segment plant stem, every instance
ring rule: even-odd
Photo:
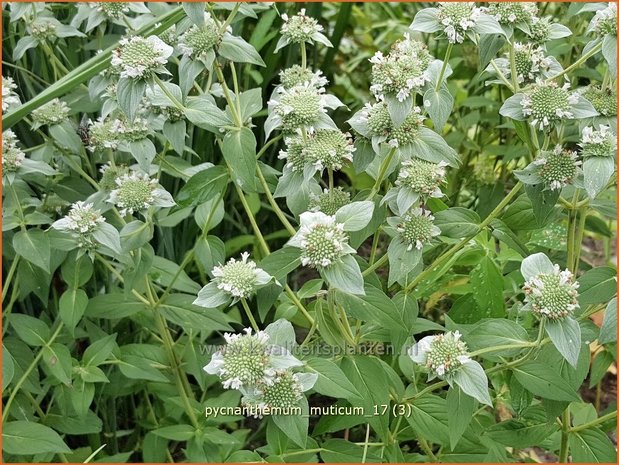
[[[569,404],[562,415],[562,424],[561,441],[559,457],[559,463],[567,463],[567,459],[569,450],[569,446],[568,442],[570,429],[570,424],[571,418]]]
[[[453,43],[449,43],[448,47],[447,48],[441,69],[435,86],[435,92],[438,92],[442,84],[443,79],[448,63],[453,47]]]
[[[306,46],[305,42],[301,42],[300,46],[301,54],[301,58],[302,62],[301,63],[302,68],[307,68],[307,55]]]
[[[41,359],[43,355],[42,347],[33,360],[26,369],[15,385],[3,409],[2,422],[4,423],[8,417],[9,411],[14,399],[25,381]],[[46,343],[44,347],[49,347],[55,340],[63,328],[64,326],[62,322],[59,322],[57,328]]]
[[[503,73],[498,67],[493,59],[490,63],[493,67],[499,78],[507,87],[510,91],[514,92],[514,89],[512,85],[507,79],[505,75]]]
[[[522,187],[522,183],[518,182],[512,189],[490,214],[480,223],[478,231],[474,234],[464,238],[463,240],[453,246],[434,260],[434,262],[430,265],[413,280],[404,290],[407,293],[412,291],[416,286],[439,266],[445,262],[453,255],[461,249],[476,235],[482,230],[489,225],[492,221],[515,196]]]
[[[589,422],[570,429],[570,432],[576,432],[584,430],[593,427],[611,420],[617,417],[617,410],[609,413]]]
[[[164,82],[156,75],[154,75],[154,79],[162,91],[166,96],[174,105],[177,109],[183,111],[184,107],[182,103],[178,101],[178,99],[173,95],[171,93],[167,87],[166,87]]]
[[[217,62],[215,68],[218,79],[221,85],[227,102],[234,119],[237,127],[242,127],[242,123],[240,115],[237,112],[234,101],[231,97],[229,89],[225,81],[221,67]]]
[[[16,255],[12,262],[3,284],[2,293],[2,301],[3,303],[7,293],[10,286],[11,281],[15,272],[16,272],[17,266],[20,259],[20,255]]]
[[[247,299],[241,298],[240,300],[243,308],[247,316],[250,321],[251,325],[255,332],[259,332],[259,327],[250,309],[246,300]]]
[[[568,73],[577,68],[582,64],[589,58],[594,55],[601,50],[602,46],[602,42],[597,43],[592,49],[575,62],[556,75],[551,77],[546,80],[546,84]]]
[[[375,183],[366,199],[367,200],[371,200],[378,192],[387,171],[395,154],[397,149],[394,146],[389,152],[381,164]]]
[[[270,191],[269,187],[259,166],[257,166],[256,172],[268,201],[276,215],[282,224],[288,232],[292,235],[296,234],[296,230],[291,224],[286,217],[284,213],[277,204],[273,196]]]
[[[362,276],[366,276],[372,272],[379,268],[383,265],[388,261],[388,257],[386,253],[385,255],[382,256],[362,272]]]

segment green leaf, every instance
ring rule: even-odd
[[[12,355],[3,343],[2,348],[2,390],[4,391],[10,384],[13,378],[15,371],[15,367]]]
[[[584,186],[590,198],[595,199],[608,183],[615,170],[615,163],[613,157],[590,157],[585,160],[583,164]]]
[[[308,437],[309,415],[309,409],[307,401],[305,397],[301,398],[300,405],[302,413],[300,415],[295,413],[288,415],[274,415],[271,417],[276,426],[283,432],[296,444],[303,448],[305,448]]]
[[[181,425],[175,425],[163,427],[153,430],[153,434],[166,439],[177,441],[186,441],[195,435],[195,429],[190,425],[179,424]]]
[[[300,265],[300,249],[295,247],[283,247],[267,256],[261,261],[259,267],[279,281],[284,282],[286,281],[286,276]]]
[[[207,332],[232,330],[225,314],[212,311],[205,311],[204,308],[192,304],[196,296],[176,293],[167,296],[160,306],[159,310],[164,318],[173,323],[185,329],[190,329]]]
[[[530,361],[519,366],[512,368],[514,375],[521,385],[534,394],[546,399],[561,401],[579,401],[580,399],[575,390],[568,386],[565,379],[552,367],[544,363],[536,361]]]
[[[343,291],[350,294],[364,295],[364,280],[358,263],[352,255],[344,255],[341,260],[337,261],[328,267],[320,270],[322,277],[329,283],[330,287]]]
[[[583,308],[589,305],[608,302],[617,292],[617,271],[609,267],[596,267],[586,272],[577,279],[580,285],[579,290],[579,296],[578,300],[581,307]]]
[[[456,385],[450,388],[446,397],[446,405],[448,416],[449,438],[449,443],[452,450],[454,450],[460,439],[470,423],[473,417],[477,404],[474,398],[466,394]]]
[[[329,439],[321,445],[321,458],[326,463],[360,463],[364,458],[364,463],[378,463],[382,462],[381,458],[370,451],[364,450],[364,447],[345,440],[335,438],[337,439]]]
[[[345,205],[338,210],[335,215],[338,223],[343,223],[345,231],[358,231],[366,227],[372,218],[374,207],[374,203],[370,201],[356,201]]]
[[[552,214],[555,210],[555,206],[560,196],[560,190],[551,190],[546,188],[543,184],[531,185],[525,184],[524,188],[527,195],[531,201],[532,209],[538,224],[540,227],[545,225],[549,220]]]
[[[328,396],[338,398],[348,399],[352,397],[359,397],[360,395],[356,388],[348,379],[342,370],[333,362],[327,359],[315,357],[305,359],[308,370],[318,374],[318,378],[313,388],[318,393]]]
[[[440,133],[445,125],[450,115],[453,108],[454,100],[446,85],[443,85],[437,92],[434,86],[431,86],[425,93],[423,98],[424,106],[427,110],[430,117],[434,125],[435,130]]]
[[[480,218],[476,212],[465,208],[457,207],[451,208],[435,213],[435,224],[441,231],[441,235],[454,238],[461,238],[476,234],[479,229]]]
[[[364,289],[366,295],[354,295],[347,293],[338,291],[336,294],[336,302],[344,307],[347,313],[353,317],[365,321],[372,322],[393,331],[408,331],[412,330],[413,321],[404,317],[404,315],[391,299],[381,290],[371,285],[366,283]]]
[[[226,167],[222,166],[212,166],[193,175],[181,189],[177,195],[176,200],[177,204],[181,207],[185,207],[198,205],[204,203],[216,195],[223,191],[228,181],[228,173]]]
[[[119,78],[116,89],[117,102],[122,111],[126,114],[130,121],[134,120],[146,89],[146,81],[141,79],[125,78]]]
[[[71,453],[71,449],[67,446],[59,435],[55,431],[48,427],[41,424],[28,421],[15,421],[4,423],[2,430],[2,444],[3,452],[7,454],[18,455],[29,455],[49,453]]]
[[[256,191],[256,170],[257,166],[256,155],[256,140],[254,134],[249,128],[244,127],[239,130],[230,130],[224,137],[222,145],[222,151],[224,158],[230,169],[234,181],[246,192],[250,193]]]
[[[35,265],[47,272],[50,272],[50,258],[51,254],[49,237],[42,230],[36,229],[30,229],[17,232],[13,238],[12,244],[16,253]]]
[[[598,342],[601,344],[605,344],[617,342],[617,300],[615,296],[608,304],[605,311],[604,317],[598,338]]]
[[[85,315],[92,318],[115,319],[121,319],[135,314],[148,308],[145,303],[132,297],[128,297],[123,294],[107,294],[96,296],[90,299],[86,308]]]
[[[545,326],[546,331],[556,348],[572,366],[577,367],[581,344],[581,330],[578,321],[570,317],[568,317],[558,321],[547,320]]]
[[[473,270],[470,279],[474,297],[481,310],[479,314],[481,318],[485,317],[490,318],[499,318],[505,316],[503,292],[504,285],[503,276],[497,265],[489,256],[485,256]]]
[[[59,315],[64,324],[71,331],[73,331],[81,319],[86,309],[88,302],[88,295],[81,289],[70,288],[62,294],[59,300]]]
[[[42,358],[45,365],[49,369],[50,373],[63,383],[69,385],[71,381],[72,364],[70,351],[65,345],[58,343],[53,343],[42,348],[43,353]]]
[[[474,398],[480,402],[487,405],[492,406],[492,402],[489,395],[488,388],[488,379],[481,365],[477,362],[472,360],[464,364],[454,373],[454,382],[468,395]]]
[[[410,415],[406,417],[414,432],[421,437],[434,443],[448,446],[450,443],[450,433],[448,425],[448,417],[447,404],[445,399],[434,395],[425,395],[412,401]]]
[[[95,341],[85,350],[81,361],[87,366],[97,366],[106,361],[113,350],[117,347],[116,340],[116,333],[111,335],[107,335]]]
[[[253,46],[240,37],[225,33],[218,50],[221,56],[236,63],[249,63],[261,66],[266,66],[263,60]]]
[[[49,341],[51,334],[49,327],[44,321],[27,315],[14,313],[9,316],[9,321],[20,339],[31,346],[43,346]]]
[[[475,351],[482,349],[508,345],[518,345],[528,342],[528,335],[525,329],[521,325],[514,321],[504,319],[495,318],[481,320],[465,335],[465,339],[470,350]],[[497,356],[503,356],[512,357],[521,352],[524,348],[509,348],[490,352],[482,355],[482,357],[493,358]]]
[[[573,463],[616,463],[617,457],[617,452],[613,444],[605,433],[598,428],[591,428],[580,431],[570,433],[568,438]]]
[[[604,37],[602,47],[602,53],[604,57],[608,63],[610,73],[613,77],[617,76],[617,36],[609,33]]]

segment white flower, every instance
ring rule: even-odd
[[[444,31],[450,43],[462,43],[465,37],[465,33],[475,27],[479,18],[483,11],[481,8],[475,6],[474,2],[439,2],[438,6],[437,17],[440,24],[444,26]]]
[[[439,198],[443,196],[440,186],[444,183],[446,174],[445,167],[448,165],[442,161],[436,164],[416,158],[403,161],[396,182],[396,186],[404,186],[409,188],[414,192],[420,195],[431,197]]]
[[[440,378],[444,378],[450,375],[463,365],[472,362],[468,354],[467,346],[461,339],[461,335],[459,331],[451,332],[432,336],[427,336],[423,338],[409,349],[409,355],[414,362],[427,368],[430,372],[431,378],[435,375]]]
[[[214,53],[213,48],[221,41],[221,35],[218,27],[215,21],[208,12],[204,12],[204,23],[200,25],[193,25],[184,33],[180,36],[178,46],[183,54],[192,58],[205,58],[210,53]]]
[[[607,7],[603,9],[597,10],[586,32],[593,32],[600,37],[603,37],[609,34],[616,36],[617,32],[617,4],[614,2],[609,2]]]
[[[21,103],[19,96],[14,92],[17,87],[12,78],[2,76],[2,112],[4,113],[8,110],[15,107],[20,105]]]
[[[594,157],[607,157],[615,155],[617,148],[617,136],[611,131],[609,126],[604,125],[600,125],[598,130],[590,126],[585,127],[582,132],[581,142],[578,144],[582,149],[581,154],[583,158]]]
[[[233,257],[224,265],[220,265],[213,268],[212,273],[214,277],[213,281],[216,283],[218,289],[222,290],[229,294],[234,298],[247,298],[254,294],[257,288],[266,284],[274,278],[260,268],[256,268],[256,264],[253,260],[248,260],[250,254],[246,252],[241,254],[241,260],[237,260]]]
[[[2,166],[3,176],[7,174],[16,172],[22,165],[26,158],[24,152],[17,145],[17,138],[12,130],[8,129],[2,133]]]
[[[523,287],[525,294],[525,302],[529,303],[534,313],[548,318],[552,320],[560,320],[572,314],[575,309],[579,307],[578,300],[578,290],[579,284],[575,280],[573,274],[567,269],[561,271],[558,264],[554,264],[552,273],[540,273],[529,278],[525,283]]]
[[[300,215],[300,230],[288,241],[287,245],[300,248],[301,250],[301,262],[303,266],[318,267],[329,267],[345,255],[357,252],[353,248],[348,245],[348,235],[344,230],[344,225],[337,222],[335,216],[330,216],[320,212],[305,212]]]
[[[582,162],[578,160],[576,152],[563,149],[560,145],[557,145],[553,151],[542,151],[537,159],[532,164],[539,166],[539,174],[544,183],[552,190],[559,190],[573,181],[577,174],[578,168]]]
[[[156,36],[150,36],[146,39],[139,36],[132,36],[134,37],[120,39],[120,47],[112,52],[111,64],[120,70],[120,76],[126,78],[148,78],[157,73],[166,72],[164,66],[173,52],[173,48],[165,43]]]
[[[136,212],[145,210],[152,206],[169,207],[176,205],[170,194],[161,187],[156,179],[152,179],[146,174],[133,172],[131,173],[122,175],[116,179],[117,188],[110,192],[108,201],[116,205],[120,210],[121,215],[132,214]]]
[[[540,81],[523,95],[521,101],[522,111],[523,115],[530,118],[530,123],[533,127],[543,130],[561,120],[566,119],[574,119],[573,106],[578,103],[580,96],[576,93],[569,93],[569,84],[566,83],[563,87],[559,87],[556,83],[552,82],[547,84]]]
[[[400,218],[396,217],[390,218],[388,220],[390,224],[394,225],[396,230],[406,245],[409,251],[415,248],[420,251],[433,237],[440,235],[440,229],[432,223],[435,219],[429,210],[424,210],[421,208],[412,208]]]

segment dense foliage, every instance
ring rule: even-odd
[[[3,4],[2,159],[3,229],[2,447],[4,461],[209,462],[496,462],[533,461],[616,462],[616,404],[608,375],[616,359],[616,3],[313,3],[305,5],[273,3],[13,3]]]

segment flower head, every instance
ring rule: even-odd
[[[88,128],[88,149],[93,152],[108,149],[117,149],[120,142],[119,132],[119,128],[122,123],[120,120],[100,117],[94,122],[90,121]]]
[[[530,23],[537,13],[538,9],[536,4],[533,2],[489,2],[488,11],[489,14],[495,17],[498,22],[505,25],[522,24],[526,24]]]
[[[94,245],[93,237],[92,236],[95,231],[105,220],[101,214],[100,210],[95,209],[93,203],[88,203],[81,201],[74,203],[66,216],[51,225],[55,229],[70,232],[77,240],[79,246],[88,248]]]
[[[550,39],[550,35],[552,31],[552,23],[549,17],[533,17],[531,21],[530,27],[529,37],[532,42],[536,44],[543,44]]]
[[[402,241],[406,244],[409,251],[413,249],[421,250],[425,244],[431,241],[433,237],[440,235],[440,229],[434,225],[434,219],[430,211],[419,208],[413,208],[406,213],[400,218],[394,218],[395,228],[400,235]]]
[[[16,92],[17,86],[11,77],[6,77],[2,76],[2,111],[3,113],[10,109],[20,105],[21,103],[20,99]]]
[[[129,38],[124,38],[119,41],[120,46],[112,52],[111,64],[120,70],[120,77],[139,79],[140,78],[149,78],[157,73],[166,72],[164,67],[173,51],[173,48],[165,43],[156,36],[149,36],[147,39],[139,36],[134,36]]]
[[[261,269],[256,267],[256,263],[249,259],[249,253],[245,252],[241,254],[241,260],[237,260],[232,258],[224,265],[220,265],[213,268],[212,273],[214,277],[213,281],[216,283],[218,289],[222,290],[230,295],[234,298],[247,298],[254,294],[258,286],[262,285],[271,280],[271,276],[267,274]]]
[[[324,191],[317,195],[312,193],[310,194],[309,209],[311,211],[316,212],[320,211],[327,215],[335,215],[338,209],[347,204],[350,203],[350,193],[343,190],[342,186],[331,189],[324,189]]]
[[[306,15],[306,9],[302,9],[295,15],[289,18],[287,14],[283,14],[281,17],[284,22],[281,28],[281,33],[283,38],[287,39],[289,43],[302,43],[307,42],[312,43],[316,38],[316,34],[321,32],[323,28],[318,22],[317,20]]]
[[[602,125],[601,124],[597,130],[589,126],[584,128],[582,132],[581,142],[579,144],[581,148],[581,156],[585,159],[589,157],[609,157],[615,155],[617,148],[617,136],[611,131],[609,126]]]
[[[525,295],[525,302],[530,303],[533,312],[542,317],[546,317],[552,320],[560,320],[572,314],[575,309],[579,307],[578,300],[578,290],[579,285],[575,280],[573,274],[568,270],[561,271],[559,265],[555,264],[552,273],[539,273],[526,281],[523,288]]]
[[[532,87],[528,92],[524,94],[521,101],[522,111],[524,115],[530,119],[530,124],[535,127],[543,130],[562,120],[574,118],[573,107],[578,102],[579,98],[578,94],[569,92],[569,85],[559,86],[553,82],[546,84],[540,82]]]
[[[55,98],[42,106],[32,111],[33,127],[39,127],[47,125],[52,125],[59,124],[66,120],[68,117],[70,110],[69,106],[64,102],[56,98]]]
[[[450,43],[463,43],[465,34],[476,26],[477,21],[482,13],[482,9],[477,7],[474,2],[439,2],[437,16],[439,23],[444,27],[444,31]]]
[[[546,75],[552,66],[552,60],[546,56],[544,49],[540,46],[536,46],[532,44],[517,43],[514,44],[514,60],[517,79],[519,83],[529,83],[534,82],[538,79]],[[511,67],[507,66],[505,72],[506,77],[511,78]]]
[[[437,164],[416,158],[409,160],[405,160],[402,164],[396,183],[397,186],[405,186],[421,196],[434,197],[443,197],[440,187],[445,182],[445,169],[446,163],[442,162]]]
[[[288,408],[297,406],[303,395],[304,390],[299,377],[299,374],[293,373],[289,370],[278,370],[273,379],[266,382],[259,383],[256,394],[260,408]]]
[[[303,83],[295,86],[289,89],[282,88],[278,89],[279,98],[269,101],[269,105],[274,113],[281,119],[281,127],[284,132],[294,132],[297,128],[312,127],[317,124],[322,113],[326,112],[322,96],[324,92],[324,88],[317,88],[309,83]]]
[[[591,21],[588,32],[592,32],[599,37],[603,37],[609,34],[613,36],[617,36],[617,4],[614,2],[609,2],[607,7],[596,11],[595,15]]]
[[[335,216],[330,216],[320,212],[306,212],[301,214],[300,219],[301,225],[299,230],[287,244],[301,249],[301,261],[302,265],[317,268],[325,268],[331,266],[345,255],[355,251],[348,244],[348,235],[344,230],[344,225],[337,222]]]
[[[293,65],[292,67],[282,70],[279,75],[281,86],[286,89],[290,89],[296,86],[309,83],[310,84],[317,88],[322,88],[327,85],[328,81],[322,74],[320,70],[314,72],[310,68]]]
[[[106,17],[114,19],[118,19],[122,18],[124,14],[130,12],[129,3],[127,2],[122,2],[109,1],[105,2],[96,2],[90,3],[96,10],[102,12]]]
[[[207,373],[218,375],[223,382],[223,386],[226,390],[230,388],[237,389],[243,387],[255,385],[260,382],[270,383],[275,375],[275,371],[271,366],[271,349],[268,343],[269,335],[263,331],[252,334],[252,328],[245,328],[245,334],[237,334],[225,333],[224,337],[227,343],[225,347],[213,355],[211,361],[204,369]]]
[[[52,40],[56,38],[57,26],[55,22],[48,19],[42,18],[34,21],[30,26],[30,35],[38,41],[43,42],[47,40]]]
[[[400,101],[407,99],[412,92],[418,92],[430,78],[428,72],[428,66],[432,58],[427,49],[426,45],[421,42],[411,39],[409,35],[405,34],[404,39],[395,43],[386,57],[379,50],[370,60],[372,67],[372,83],[371,90],[377,98],[381,98],[385,95],[394,95]]]
[[[435,375],[441,378],[445,378],[453,374],[461,365],[471,362],[466,345],[461,339],[461,335],[458,331],[452,332],[450,331],[442,334],[431,336],[427,336],[423,338],[409,349],[409,355],[414,362],[426,367],[430,371],[431,375]]]
[[[340,130],[321,129],[316,131],[309,131],[306,135],[305,141],[301,134],[297,134],[291,137],[286,138],[287,150],[280,150],[279,159],[287,159],[287,166],[294,171],[301,171],[310,163],[315,169],[321,171],[327,168],[335,170],[340,170],[345,163],[352,161],[352,154],[355,150],[350,134],[339,131]]]
[[[116,179],[123,175],[127,174],[129,172],[129,168],[125,165],[112,165],[109,161],[107,163],[101,166],[99,170],[101,177],[99,183],[100,188],[104,191],[110,191],[116,188]]]
[[[26,157],[24,153],[17,145],[17,138],[12,130],[8,129],[2,133],[2,167],[3,175],[16,172],[22,164]]]
[[[110,192],[109,201],[114,204],[119,208],[122,215],[132,214],[136,212],[145,210],[152,206],[173,206],[175,204],[170,194],[161,188],[156,179],[151,179],[148,175],[135,172],[122,175],[116,179],[116,188]]]
[[[374,104],[367,104],[362,111],[361,117],[367,124],[369,137],[378,137],[386,141],[393,147],[402,147],[410,144],[418,138],[418,132],[422,125],[424,117],[422,116],[420,107],[414,107],[402,124],[396,127],[391,118],[387,107],[384,102],[378,102]]]
[[[213,49],[221,40],[221,35],[218,27],[215,21],[208,12],[204,12],[204,23],[200,25],[193,25],[183,34],[179,38],[179,47],[183,54],[192,58],[203,58],[208,53],[213,51]]]
[[[553,151],[541,152],[540,157],[536,159],[533,163],[539,167],[539,173],[542,180],[552,190],[559,190],[573,181],[577,174],[577,169],[581,162],[577,160],[577,155],[575,151],[563,150],[561,146],[557,145]]]
[[[592,104],[594,108],[600,115],[607,116],[617,116],[617,92],[613,85],[604,90],[600,86],[590,85],[583,91],[583,96]]]

